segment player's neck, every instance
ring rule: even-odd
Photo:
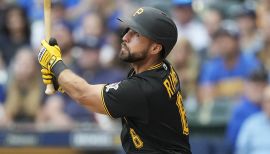
[[[159,59],[150,58],[152,59],[146,59],[142,61],[136,62],[131,64],[136,74],[141,73],[148,70],[153,66],[157,65],[157,64],[161,63],[162,59],[157,58]]]

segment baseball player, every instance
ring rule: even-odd
[[[136,153],[159,154],[190,154],[189,135],[189,130],[185,110],[183,105],[178,76],[172,66],[165,59],[174,46],[177,40],[177,29],[174,22],[163,12],[157,9],[149,7],[141,7],[133,13],[132,17],[125,19],[118,19],[128,26],[122,38],[122,47],[118,57],[122,60],[130,63],[132,67],[126,79],[117,83],[92,85],[88,83],[68,69],[62,60],[60,50],[55,39],[51,39],[48,44],[44,39],[42,42],[42,47],[38,55],[38,59],[42,67],[43,81],[46,84],[54,83],[55,86],[59,84],[64,91],[76,101],[90,110],[90,111],[108,115],[114,118],[122,118],[122,130],[121,137],[122,145],[125,151],[130,154]],[[58,82],[52,82],[54,78]]]

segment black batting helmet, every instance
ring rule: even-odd
[[[133,13],[133,15],[129,18],[119,18],[119,20],[126,24],[128,27],[141,34],[162,45],[163,48],[162,53],[163,58],[166,58],[174,46],[177,40],[177,29],[175,24],[170,17],[169,17],[162,11],[158,9],[150,7],[142,7]]]

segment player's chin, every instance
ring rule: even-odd
[[[126,61],[125,60],[128,58],[128,54],[121,52],[120,52],[118,56],[120,60]]]
[[[118,55],[120,59],[126,57],[128,57],[129,53],[130,52],[122,48],[119,53],[119,55]]]
[[[131,56],[129,51],[125,50],[121,50],[119,54],[119,59],[125,62],[133,62],[131,60]]]

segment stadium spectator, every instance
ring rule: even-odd
[[[105,26],[103,17],[99,14],[94,12],[90,12],[83,16],[82,22],[80,26],[76,29],[75,30],[73,34],[76,43],[84,40],[87,39],[88,41],[95,42],[102,40],[103,42],[101,43],[105,43],[105,29],[104,25]]]
[[[181,38],[183,39],[178,40],[176,44],[169,57],[174,67],[177,74],[179,74],[180,82],[182,90],[181,90],[183,97],[187,99],[191,97],[195,98],[196,97],[196,93],[197,87],[196,89],[196,84],[198,73],[199,60],[196,52],[194,52],[193,48],[190,43],[187,39]]]
[[[262,107],[263,111],[254,115],[253,115],[246,120],[243,125],[240,131],[237,141],[236,150],[236,154],[265,154],[269,153],[270,149],[270,139],[269,141],[270,135],[270,130],[269,132],[270,126],[270,88],[269,86],[264,90],[263,95]]]
[[[256,58],[251,55],[245,55],[240,51],[238,38],[239,38],[237,31],[224,27],[218,31],[215,35],[214,39],[218,42],[219,57],[217,57],[208,61],[201,67],[199,79],[199,98],[201,103],[212,102],[216,101],[217,99],[224,98],[231,100],[237,99],[242,94],[243,90],[243,80],[256,68],[260,66],[260,62]]]
[[[23,9],[18,6],[14,5],[12,5],[8,7],[8,8],[5,15],[5,24],[4,31],[5,35],[1,37],[0,38],[0,49],[2,52],[3,58],[7,67],[9,64],[11,60],[14,56],[20,47],[31,44],[30,43],[30,29],[28,20],[26,15]]]
[[[210,39],[206,29],[203,24],[197,21],[195,17],[195,13],[193,12],[192,5],[192,0],[172,0],[173,10],[172,14],[173,13],[177,27],[178,31],[178,36],[179,38],[184,37],[188,39],[190,41],[196,52],[199,52],[208,46],[209,44]]]
[[[268,82],[267,72],[266,71],[262,69],[258,69],[258,70],[253,71],[248,77],[245,83],[244,94],[240,101],[234,108],[229,122],[227,128],[227,133],[226,135],[229,142],[233,150],[235,147],[235,145],[237,137],[242,125],[245,121],[248,118],[252,115],[261,111],[262,97],[263,92]]]
[[[205,50],[205,54],[204,57],[202,57],[200,58],[201,64],[208,63],[206,62],[211,61],[219,57],[220,57],[220,48],[219,50],[220,46],[219,43],[216,39],[212,39],[211,43],[209,45]],[[199,71],[198,74],[200,73]]]
[[[269,30],[270,22],[270,13],[268,17],[269,18],[264,18],[268,20],[265,21],[265,27],[264,27],[261,29],[264,36],[264,39],[262,43],[263,43],[263,47],[262,47],[261,51],[258,52],[257,55],[259,59],[268,72],[269,74],[270,72],[270,63],[269,59],[270,55],[270,28]],[[270,79],[269,80],[270,82]]]
[[[77,15],[81,15],[80,13],[81,11],[77,8],[79,7],[81,3],[79,2],[84,2],[89,3],[88,1],[70,0],[52,0],[51,3],[51,20],[52,26],[59,23],[63,22],[67,25],[68,25],[71,30],[79,23],[79,18]],[[43,2],[43,0],[17,0],[20,5],[28,12],[29,17],[31,20],[31,44],[34,49],[38,50],[38,48],[40,44],[40,40],[41,40],[45,37],[44,34],[45,31],[44,26]],[[35,12],[34,14],[32,13]]]
[[[212,38],[213,38],[214,34],[220,29],[223,18],[223,16],[220,10],[219,10],[215,8],[211,8],[207,9],[205,13],[204,13],[202,17],[203,19],[203,23],[205,26],[209,36]]]
[[[76,60],[76,55],[75,51],[76,51],[74,47],[75,43],[73,38],[72,35],[72,31],[71,27],[65,22],[63,21],[59,21],[55,23],[54,24],[52,27],[52,36],[57,39],[62,41],[59,41],[59,46],[62,50],[63,60],[70,68],[74,67]]]
[[[8,5],[7,0],[1,0],[0,3],[0,36],[3,35],[4,35],[5,20],[5,13]]]
[[[6,95],[6,90],[7,76],[8,78],[7,74],[7,71],[5,66],[4,65],[3,59],[2,58],[0,53],[0,106],[4,103]]]
[[[54,24],[56,22],[67,21],[66,18],[66,9],[64,5],[64,2],[57,0],[59,1],[53,1],[53,3],[51,5],[51,14],[53,14],[52,17],[52,24]]]
[[[16,3],[22,7],[27,13],[28,18],[33,22],[34,21],[38,20],[42,20],[44,15],[43,14],[43,0],[16,0]],[[77,14],[81,11],[77,8],[78,6],[82,9],[80,10],[84,10],[82,6],[88,6],[86,5],[78,5],[81,3],[86,4],[83,2],[90,3],[86,1],[74,0],[51,0],[52,4],[60,4],[66,9],[68,9],[68,13],[67,16],[72,16],[73,18],[71,19],[74,19],[73,14]]]
[[[6,88],[7,76],[8,78],[7,74],[7,70],[5,66],[4,61],[2,57],[1,52],[0,53],[0,119],[2,119],[4,115],[4,106],[3,106],[6,96]]]
[[[41,82],[39,76],[37,72],[36,61],[35,56],[30,48],[23,47],[23,48],[18,49],[18,51],[13,62],[12,70],[10,75],[9,73],[9,83],[7,89],[7,95],[6,100],[4,104],[5,113],[5,117],[1,120],[1,124],[6,125],[12,124],[14,122],[34,122],[39,111],[41,103],[42,94],[42,90]]]
[[[100,54],[100,62],[103,67],[108,68],[117,68],[121,70],[128,70],[129,66],[127,66],[121,61],[117,58],[119,52],[121,48],[121,36],[123,31],[124,30],[120,28],[116,31],[113,31],[108,33],[106,36],[106,43],[102,48]]]
[[[30,20],[30,21],[41,20],[43,17],[43,1],[41,0],[15,0],[18,2],[15,2],[25,10],[27,15]]]
[[[52,128],[55,130],[67,130],[71,129],[74,125],[73,120],[66,114],[64,110],[65,104],[66,103],[62,97],[58,95],[52,95],[54,96],[49,96],[44,103],[44,105],[40,111],[37,117],[37,127],[40,128]]]
[[[219,10],[215,8],[210,8],[206,10],[202,17],[203,21],[203,23],[205,26],[207,30],[208,34],[210,38],[210,43],[207,47],[202,50],[200,55],[201,63],[203,63],[208,60],[211,59],[215,58],[219,55],[218,42],[213,38],[219,29],[221,28],[223,19],[224,18],[222,12]]]
[[[118,69],[110,68],[103,68],[100,64],[100,52],[102,47],[103,41],[101,40],[97,40],[97,42],[85,39],[85,40],[79,43],[79,45],[82,49],[82,53],[81,54],[78,58],[77,65],[77,70],[74,71],[76,72],[83,77],[87,82],[92,83],[100,83],[104,82],[109,83],[116,82],[123,78],[124,77],[123,72],[116,70]]]
[[[268,0],[259,0],[261,1],[257,1],[256,10],[256,14],[258,15],[257,19],[258,27],[261,28],[266,28],[268,24],[268,22],[267,24],[269,16],[270,10],[270,1]]]
[[[239,37],[241,51],[242,51],[248,54],[253,54],[258,52],[262,47],[262,37],[258,31],[257,29],[256,20],[257,19],[256,12],[253,10],[245,7],[241,7],[243,8],[239,9],[237,15],[236,20],[238,24],[240,32],[240,39]]]

